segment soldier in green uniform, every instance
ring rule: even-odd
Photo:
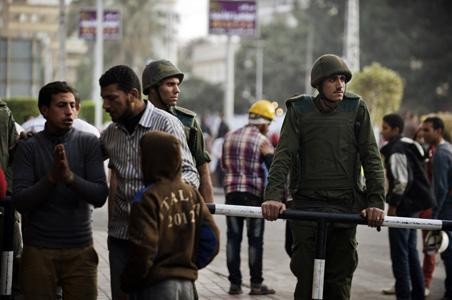
[[[185,108],[176,105],[180,92],[180,85],[184,78],[184,74],[173,64],[167,60],[157,60],[148,64],[143,71],[142,78],[143,93],[148,96],[149,101],[155,106],[172,114],[178,118],[184,126],[187,142],[196,165],[200,178],[200,183],[199,190],[206,203],[213,203],[213,191],[208,164],[210,161],[210,156],[206,150],[202,130],[196,118],[196,113]]]
[[[281,132],[281,136],[270,171],[262,208],[263,217],[269,220],[275,220],[286,207],[281,201],[287,174],[290,174],[290,191],[293,198],[293,208],[308,211],[339,213],[359,213],[368,220],[368,225],[373,227],[382,225],[384,217],[384,174],[378,147],[376,143],[367,107],[361,97],[345,91],[346,84],[353,76],[344,61],[336,55],[327,54],[318,58],[314,64],[311,73],[311,85],[319,92],[317,96],[300,95],[287,100],[287,112]],[[358,262],[356,247],[356,224],[329,224],[327,231],[327,244],[323,299],[349,299],[352,278]],[[298,280],[295,292],[295,299],[311,299],[316,240],[316,222],[291,220],[290,225],[294,239],[293,252],[290,265],[292,271]],[[359,183],[361,165],[364,171],[366,191]]]

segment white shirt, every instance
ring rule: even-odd
[[[22,124],[23,129],[27,132],[32,132],[36,133],[41,131],[44,130],[46,120],[42,115],[38,115],[40,116],[35,117],[30,120],[27,121]],[[81,119],[77,118],[73,120],[73,127],[77,129],[78,130],[86,132],[93,134],[98,137],[100,137],[100,135],[99,131],[96,127],[85,121]]]

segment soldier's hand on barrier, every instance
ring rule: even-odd
[[[276,220],[279,216],[286,208],[285,204],[279,201],[272,200],[268,200],[268,201],[263,202],[261,207],[263,218],[267,220],[272,221]]]
[[[361,211],[361,215],[362,217],[367,219],[368,225],[368,226],[373,227],[377,227],[378,232],[382,229],[380,228],[383,223],[384,219],[384,210],[377,208],[373,207],[369,207]]]

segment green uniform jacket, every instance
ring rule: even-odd
[[[12,172],[10,166],[10,152],[11,148],[15,145],[17,138],[17,134],[15,126],[15,122],[11,112],[7,105],[4,101],[0,99],[0,157],[0,166],[4,171],[6,175],[8,183],[8,191],[10,192],[12,189]]]
[[[338,212],[356,212],[365,207],[371,207],[384,208],[384,173],[381,159],[374,135],[368,110],[364,102],[356,95],[347,92],[335,111],[328,113],[321,113],[315,104],[320,99],[304,95],[294,97],[287,101],[287,113],[281,131],[281,135],[270,170],[264,199],[281,201],[288,174],[290,174],[290,182],[289,186],[294,202],[295,208],[314,210]],[[361,163],[366,180],[366,191],[362,192],[359,182]]]
[[[205,149],[204,139],[202,130],[196,118],[196,113],[182,107],[176,106],[170,108],[169,112],[175,116],[181,121],[184,126],[185,133],[187,138],[187,143],[197,167],[211,161],[210,157],[208,153]]]

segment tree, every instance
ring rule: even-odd
[[[180,105],[194,111],[199,115],[206,115],[213,112],[217,112],[222,110],[223,102],[223,92],[222,88],[220,84],[211,84],[199,78],[192,77],[184,80],[181,87]]]
[[[308,31],[311,24],[314,31],[313,51],[312,56],[317,57],[326,53],[342,54],[342,40],[344,21],[343,15],[345,8],[345,0],[312,0],[308,8],[298,6],[299,1],[294,1],[292,13],[273,16],[273,22],[262,26],[261,30],[262,34],[264,63],[263,70],[263,98],[278,102],[279,106],[283,106],[284,101],[295,94],[305,93],[305,77],[310,71],[311,65],[307,65],[306,58]],[[244,40],[236,56],[235,95],[235,112],[244,113],[255,100],[255,80],[256,76],[255,49],[256,40]]]
[[[398,72],[405,79],[405,97],[402,106],[418,113],[425,113],[433,111],[452,109],[452,76],[450,70],[452,63],[452,23],[450,19],[452,12],[452,2],[448,0],[423,1],[419,0],[404,0],[394,1],[385,0],[381,1],[360,1],[361,20],[361,63],[365,65],[376,61]]]
[[[377,62],[397,72],[404,79],[404,96],[400,107],[418,113],[452,110],[452,74],[450,70],[452,63],[452,23],[450,19],[452,12],[452,1],[448,0],[425,1],[421,0],[402,0],[396,1],[383,0],[379,1],[360,1],[360,65],[368,65]],[[264,42],[264,78],[263,91],[264,97],[276,100],[280,103],[286,98],[296,93],[309,92],[304,90],[305,73],[312,67],[306,63],[307,33],[311,27],[314,33],[313,49],[311,57],[315,58],[326,53],[332,53],[340,56],[344,53],[343,48],[344,29],[345,0],[310,0],[308,7],[299,7],[300,1],[294,1],[294,7],[291,13],[275,17],[272,22],[262,27],[262,38]],[[246,40],[237,54],[236,61],[236,112],[242,112],[254,100],[255,90],[255,58],[254,41]]]
[[[161,17],[162,12],[157,9],[158,0],[130,0],[126,1],[116,0],[104,0],[104,9],[109,8],[119,9],[121,13],[122,25],[122,40],[104,41],[104,63],[105,69],[118,64],[126,64],[139,73],[144,67],[148,59],[155,56],[152,50],[152,44],[155,40],[154,37],[163,35],[165,26],[164,21]],[[85,84],[79,87],[81,95],[90,96],[92,77],[92,69],[94,57],[94,42],[88,40],[88,55],[81,63],[79,69],[78,76]],[[96,7],[96,0],[73,0],[70,5],[68,16],[68,36],[77,34],[78,28],[78,17],[80,8],[85,7]]]
[[[384,115],[398,111],[400,107],[403,95],[403,90],[404,86],[401,76],[394,71],[384,67],[377,63],[373,63],[371,66],[364,67],[363,71],[353,74],[352,80],[348,86],[348,90],[363,96],[369,109],[373,123],[379,124]]]

